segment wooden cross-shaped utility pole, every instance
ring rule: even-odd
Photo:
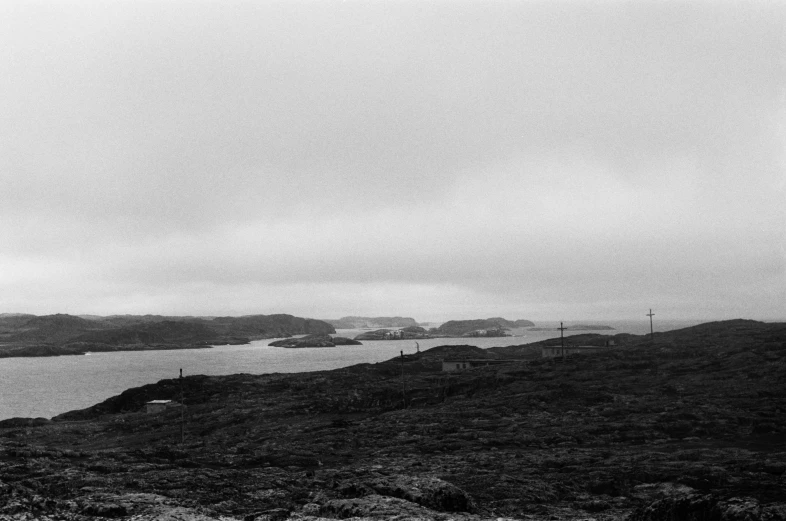
[[[404,407],[406,408],[406,388],[405,384],[404,363],[404,356],[403,351],[404,350],[400,351],[401,355],[401,372],[402,394],[402,399]]]
[[[179,378],[180,388],[180,403],[181,417],[180,426],[181,442],[181,446],[184,445],[184,412],[185,406],[184,401],[183,378],[183,371],[180,367],[180,374]]]
[[[560,322],[560,326],[558,329],[560,330],[561,334],[561,353],[564,361],[565,357],[564,338],[563,334],[565,329],[567,328],[563,327],[563,322]]]
[[[649,316],[650,317],[651,333],[651,341],[654,340],[653,323],[652,318],[654,315],[654,313],[652,313],[652,309],[649,309],[649,313],[645,316]]]

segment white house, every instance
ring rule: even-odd
[[[153,400],[146,403],[146,413],[156,413],[161,412],[167,409],[167,408],[180,406],[180,404],[171,400]]]

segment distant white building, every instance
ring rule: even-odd
[[[171,407],[176,407],[180,406],[180,404],[171,400],[153,400],[146,403],[146,413],[156,413],[161,412]]]

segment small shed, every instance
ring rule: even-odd
[[[457,371],[470,368],[484,366],[508,364],[518,362],[522,360],[492,359],[444,359],[442,362],[442,372],[448,372]]]
[[[180,404],[171,400],[153,400],[146,403],[146,413],[156,413],[161,412],[167,409],[167,408],[179,406]]]
[[[575,354],[589,354],[604,351],[609,348],[605,346],[566,346],[563,348],[560,346],[544,346],[542,349],[542,358],[551,358],[565,356]]]

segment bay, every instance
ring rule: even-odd
[[[202,374],[206,375],[292,373],[335,369],[361,363],[375,363],[391,359],[402,352],[409,354],[416,352],[416,342],[407,340],[367,341],[361,346],[343,346],[332,348],[308,348],[294,349],[271,347],[266,345],[276,339],[266,339],[239,346],[218,346],[206,349],[113,352],[74,356],[0,359],[0,419],[15,417],[51,417],[67,411],[88,407],[128,389],[170,378],[177,378],[181,367],[185,375]],[[438,338],[417,341],[421,350],[442,345],[474,345],[482,348],[524,344],[560,336],[556,331],[529,331],[521,329],[513,332],[519,336],[491,338]],[[639,334],[649,333],[649,321],[608,321],[602,323],[614,327],[614,331],[597,331],[604,334],[628,333]],[[662,331],[695,325],[699,321],[660,321],[656,329]],[[363,330],[338,330],[337,335],[353,338]],[[559,322],[538,322],[537,327],[557,327]],[[572,323],[593,324],[592,321],[573,321]]]

